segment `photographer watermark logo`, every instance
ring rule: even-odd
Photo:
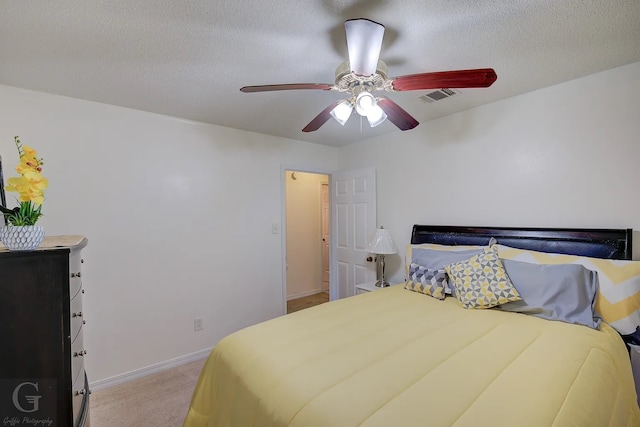
[[[29,426],[36,427],[57,425],[56,418],[57,403],[56,380],[47,378],[33,378],[29,379],[0,379],[0,426]]]
[[[14,406],[20,411],[26,413],[30,413],[38,411],[39,407],[39,401],[42,396],[40,395],[25,395],[24,397],[27,403],[31,405],[30,409],[23,408],[20,402],[19,395],[20,391],[26,386],[31,386],[38,393],[38,383],[27,382],[23,382],[17,386],[14,390],[12,398]]]

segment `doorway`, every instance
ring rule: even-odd
[[[286,250],[285,257],[285,281],[287,308],[288,312],[329,301],[330,263],[330,235],[329,174],[308,172],[284,169],[285,213],[284,229]]]

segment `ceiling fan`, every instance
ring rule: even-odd
[[[329,90],[347,93],[349,98],[336,101],[327,107],[304,128],[302,132],[311,132],[317,130],[332,117],[342,125],[346,123],[354,109],[359,115],[366,117],[371,127],[375,127],[388,118],[393,124],[403,131],[413,129],[420,123],[390,98],[373,96],[373,92],[384,90],[390,92],[450,88],[478,88],[491,86],[497,78],[495,71],[491,68],[422,73],[395,77],[388,77],[386,64],[379,59],[385,27],[379,23],[366,19],[352,19],[345,21],[347,45],[349,59],[336,68],[335,84],[303,83],[264,85],[241,87],[241,91],[247,93],[271,91],[304,89]]]

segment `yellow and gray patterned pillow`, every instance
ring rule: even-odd
[[[519,293],[511,282],[498,256],[497,248],[493,246],[487,248],[480,254],[474,256],[467,260],[444,266],[451,283],[455,288],[457,301],[465,308],[489,308],[509,302],[521,300]]]
[[[430,269],[411,262],[407,280],[405,284],[405,289],[425,294],[441,300],[445,299],[445,290],[447,286],[447,277],[446,272],[442,269]]]
[[[500,258],[538,264],[578,264],[598,273],[599,287],[598,296],[595,307],[601,318],[623,335],[633,333],[640,324],[640,261],[613,260],[571,255],[539,252],[530,250],[518,249],[498,244],[497,247]]]

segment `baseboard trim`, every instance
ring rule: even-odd
[[[288,296],[287,297],[287,301],[313,295],[323,292],[321,288],[317,288],[319,289],[316,289],[299,293]]]
[[[89,384],[91,390],[95,391],[121,384],[159,372],[163,371],[185,364],[206,358],[213,348],[213,347],[182,356],[132,371],[101,380],[96,381]]]

